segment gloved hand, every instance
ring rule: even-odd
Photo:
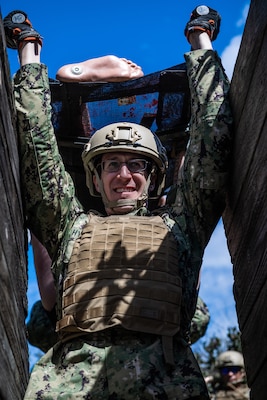
[[[193,32],[197,30],[207,32],[211,40],[214,41],[219,33],[221,18],[218,12],[208,7],[208,6],[203,5],[197,7],[192,11],[189,22],[186,25],[184,33],[187,38],[188,39],[191,32]]]
[[[22,11],[16,10],[11,12],[4,18],[3,22],[6,38],[7,47],[14,49],[19,49],[23,44],[23,42],[27,41],[39,43],[42,47],[42,38],[38,32],[32,28],[32,25],[28,18],[26,13]]]

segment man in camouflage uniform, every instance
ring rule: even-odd
[[[217,358],[215,364],[215,370],[219,373],[214,375],[214,380],[212,383],[212,400],[245,400],[249,399],[249,395],[250,391],[247,385],[246,380],[246,376],[245,372],[243,355],[236,351],[231,351],[222,352]]]
[[[203,400],[209,398],[205,382],[189,344],[190,323],[196,307],[198,279],[204,250],[225,206],[231,142],[230,126],[232,122],[228,99],[229,84],[217,53],[212,50],[211,40],[216,38],[220,19],[216,11],[200,5],[192,14],[184,32],[193,49],[185,55],[192,100],[192,116],[190,126],[190,140],[177,183],[170,192],[165,206],[151,215],[146,207],[148,197],[159,197],[163,190],[167,163],[165,151],[158,139],[152,132],[142,126],[126,122],[103,127],[92,136],[82,155],[90,193],[101,196],[105,204],[107,217],[85,212],[75,196],[73,183],[66,171],[59,154],[51,120],[50,93],[46,67],[40,61],[41,39],[22,12],[9,15],[4,20],[8,46],[19,49],[21,66],[14,79],[21,158],[21,176],[28,227],[47,249],[54,262],[52,268],[58,293],[57,310],[57,327],[61,340],[37,362],[32,372],[25,399],[118,399]]]

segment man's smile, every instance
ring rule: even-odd
[[[123,188],[116,188],[113,190],[117,193],[132,192],[136,191],[135,190],[135,188],[129,187],[125,187]]]

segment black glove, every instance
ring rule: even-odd
[[[4,18],[3,22],[6,38],[7,47],[14,49],[18,49],[23,42],[28,41],[32,42],[36,42],[42,45],[42,39],[39,33],[32,28],[32,24],[28,19],[27,14],[22,11],[16,10],[11,12]]]
[[[208,7],[208,6],[203,5],[197,7],[192,11],[191,16],[189,21],[186,25],[184,33],[187,38],[188,39],[191,32],[193,32],[196,30],[203,31],[207,32],[211,40],[215,40],[219,32],[220,26],[221,18],[218,12]]]

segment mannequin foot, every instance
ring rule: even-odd
[[[90,59],[80,63],[63,65],[56,73],[56,77],[59,81],[66,82],[121,82],[142,77],[144,74],[141,67],[131,61],[124,58],[119,58],[111,55]]]

